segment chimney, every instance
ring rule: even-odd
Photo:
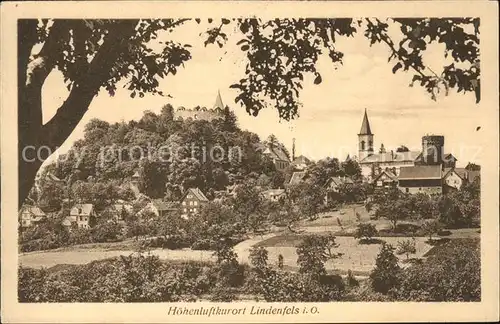
[[[391,150],[391,160],[395,159],[394,158],[394,152],[395,151]]]
[[[295,159],[295,138],[293,138],[292,143],[292,161],[296,160]]]

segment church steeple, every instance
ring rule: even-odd
[[[373,141],[374,135],[371,130],[367,114],[367,111],[365,107],[365,111],[360,131],[358,135],[358,152],[359,160],[361,161],[365,158],[373,154],[374,152],[373,145]]]
[[[218,108],[222,110],[224,109],[224,107],[221,96],[220,91],[221,90],[219,90],[217,95],[215,103],[213,109],[217,109]]]
[[[371,131],[371,130],[367,114],[367,111],[365,107],[365,111],[363,120],[362,125],[360,130],[359,135],[373,135]]]

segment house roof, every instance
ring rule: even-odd
[[[372,135],[372,134],[368,118],[366,108],[365,111],[361,128],[359,134],[360,135]]]
[[[394,181],[398,181],[398,179],[397,175],[396,175],[391,172],[387,170],[383,170],[382,172],[373,179],[373,183],[374,182],[378,181],[379,178],[383,176],[381,175],[385,175],[389,178]]]
[[[450,153],[448,153],[444,155],[444,159],[447,160],[453,161],[457,161],[457,158]]]
[[[90,216],[93,210],[93,204],[78,204],[74,205],[70,212],[70,215],[75,216]]]
[[[304,171],[296,171],[298,172],[293,172],[292,176],[289,182],[290,185],[295,185],[300,183],[304,178],[306,174],[306,172]]]
[[[268,147],[264,150],[263,154],[269,155],[271,158],[284,161],[289,161],[289,159],[283,150],[279,147],[275,147],[271,148],[272,147]]]
[[[311,160],[304,156],[305,155],[301,155],[297,157],[293,160],[294,165],[295,164],[307,164],[311,163]]]
[[[390,152],[374,154],[368,156],[359,162],[362,163],[373,163],[380,162],[378,163],[396,162],[415,161],[422,152],[416,151],[408,151],[406,152]]]
[[[399,180],[406,180],[427,179],[442,179],[441,165],[431,165],[429,166],[423,166],[401,167],[400,169]]]
[[[290,161],[290,160],[282,148],[278,145],[272,148],[267,145],[263,143],[258,143],[254,146],[256,146],[256,150],[258,150],[262,152],[262,154],[267,155],[274,159],[285,161]]]
[[[210,201],[208,199],[199,188],[189,188],[186,192],[181,200],[184,200],[188,193],[192,193],[198,200],[204,202],[206,202]]]
[[[343,184],[353,184],[354,182],[348,177],[331,177],[327,180],[326,185],[330,186],[332,183],[336,186],[339,186]]]
[[[178,202],[167,202],[160,200],[162,199],[156,199],[158,200],[154,200],[152,203],[159,211],[174,210],[178,208]]]
[[[22,211],[22,213],[26,212],[30,214],[35,217],[44,217],[45,215],[45,214],[39,207],[35,206],[23,206]]]
[[[443,178],[445,178],[447,177],[453,172],[459,176],[460,178],[464,180],[467,179],[467,170],[464,169],[466,168],[445,168],[443,171]]]
[[[274,196],[279,196],[285,194],[285,190],[283,189],[269,189],[265,191],[262,191],[261,194],[266,198],[270,198]]]

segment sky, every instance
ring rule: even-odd
[[[479,113],[483,106],[476,103],[473,93],[464,94],[451,91],[448,96],[439,95],[437,101],[433,101],[425,90],[419,86],[409,87],[413,73],[407,72],[392,73],[393,62],[388,63],[389,51],[383,43],[371,46],[361,31],[354,37],[337,39],[337,49],[344,53],[343,65],[334,66],[326,54],[320,57],[317,67],[324,81],[319,85],[313,84],[313,76],[306,77],[300,97],[302,106],[299,111],[300,116],[292,121],[279,121],[277,110],[270,108],[261,111],[257,117],[249,116],[244,108],[234,102],[237,91],[228,87],[244,76],[245,54],[234,44],[242,37],[235,33],[229,33],[229,41],[222,49],[215,45],[203,46],[204,37],[199,36],[208,26],[192,22],[184,25],[164,37],[192,45],[192,59],[174,76],[168,76],[160,82],[160,89],[172,97],[147,95],[143,98],[130,98],[128,90],[119,88],[114,97],[110,97],[104,90],[100,92],[73,133],[61,147],[60,153],[67,151],[75,140],[83,136],[84,125],[94,117],[110,122],[139,120],[145,110],[159,112],[162,106],[170,102],[175,108],[182,106],[190,108],[200,105],[212,108],[219,90],[225,104],[235,112],[240,127],[256,133],[264,140],[272,133],[291,150],[293,138],[296,142],[296,155],[302,154],[315,160],[329,156],[344,159],[348,155],[357,155],[357,135],[360,129],[364,111],[366,108],[374,137],[375,151],[383,144],[389,150],[404,144],[412,150],[419,150],[421,146],[421,136],[428,134],[445,135],[445,151],[453,153],[458,159],[458,164],[464,166],[469,162],[481,163],[481,143],[487,139],[482,135],[485,131],[477,130],[486,114]],[[59,72],[55,71],[47,78],[42,91],[43,116],[46,123],[53,116],[68,94]],[[444,57],[444,46],[430,45],[424,57],[424,62],[435,71],[439,71],[448,61]],[[396,27],[391,26],[389,32],[396,37]]]

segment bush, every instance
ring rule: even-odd
[[[479,239],[463,239],[461,240],[453,240],[443,245],[434,248],[434,253],[427,258],[423,263],[414,265],[404,271],[400,287],[394,292],[398,300],[419,301],[436,301],[447,302],[470,301],[481,301],[481,269]]]
[[[381,293],[386,294],[392,289],[397,287],[399,283],[399,277],[401,270],[398,264],[398,258],[393,254],[394,249],[391,245],[384,243],[377,257],[376,262],[376,267],[372,271],[370,275],[371,283],[373,290]]]
[[[250,250],[250,255],[249,253],[250,261],[251,265],[257,269],[261,270],[262,272],[267,267],[268,257],[268,252],[265,248],[261,247],[252,247]]]
[[[213,250],[215,245],[215,243],[213,240],[207,239],[201,239],[193,242],[191,246],[191,249],[196,250]]]
[[[196,297],[209,291],[213,286],[214,278],[210,274],[210,267],[201,263],[173,264],[166,264],[161,262],[157,256],[139,255],[96,261],[83,265],[78,265],[53,271],[24,268],[20,267],[19,272],[18,296],[20,302],[164,302],[193,301]]]
[[[354,234],[354,238],[359,239],[361,244],[371,242],[373,236],[377,235],[377,231],[375,225],[374,225],[370,223],[361,223],[363,224],[358,224],[357,228]]]
[[[297,261],[300,273],[305,273],[317,276],[324,275],[326,271],[323,263],[329,259],[338,257],[340,255],[332,252],[332,250],[338,246],[335,242],[335,236],[331,235],[327,236],[315,235],[307,235],[298,246],[296,252],[298,256]]]
[[[231,302],[236,300],[237,298],[236,293],[235,295],[234,290],[220,283],[215,286],[215,287],[212,292],[210,300],[213,302]]]
[[[301,274],[270,270],[266,274],[262,281],[262,295],[266,302],[319,302],[338,301],[343,299],[344,287],[342,280],[339,276],[320,276],[318,281],[317,277],[306,274]]]
[[[435,233],[437,235],[441,230],[443,225],[436,220],[427,220],[422,226],[422,233],[427,236],[429,236],[429,241],[432,241],[432,237]]]
[[[396,253],[399,254],[405,254],[408,261],[409,257],[409,253],[410,254],[416,253],[416,243],[414,239],[410,239],[406,240],[398,241],[398,247]]]
[[[345,282],[346,280],[346,285],[349,287],[355,287],[359,286],[359,281],[356,279],[351,270],[348,270],[348,272]]]

